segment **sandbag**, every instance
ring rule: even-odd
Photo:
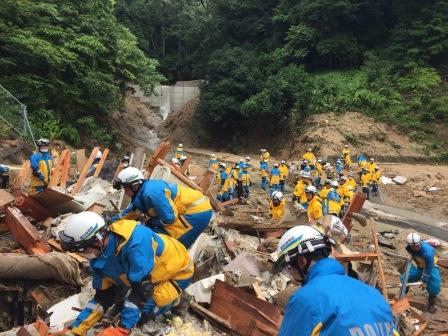
[[[0,279],[28,279],[37,280],[52,279],[72,285],[84,285],[85,283],[81,278],[78,262],[73,258],[66,254],[56,252],[52,252],[44,255],[32,255],[12,253],[6,253],[0,254]]]

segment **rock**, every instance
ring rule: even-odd
[[[427,196],[425,191],[413,191],[413,196],[416,197],[425,197]]]
[[[393,178],[393,182],[394,182],[399,185],[403,185],[407,182],[407,178],[403,176],[396,176]]]
[[[380,183],[385,185],[390,184],[395,184],[392,179],[386,176],[381,176],[380,179]]]
[[[395,250],[396,248],[395,242],[385,238],[384,237],[380,235],[379,237],[378,235],[378,241],[379,245],[387,248]]]
[[[445,178],[444,175],[442,175],[439,171],[435,176],[437,179],[442,180]]]

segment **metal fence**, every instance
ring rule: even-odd
[[[20,102],[17,98],[1,85],[0,86],[0,132],[3,131],[8,130],[13,132],[21,139],[32,148],[36,148],[34,138],[28,119],[26,105]]]

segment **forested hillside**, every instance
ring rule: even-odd
[[[199,127],[218,133],[229,142],[236,142],[245,147],[250,132],[265,132],[267,142],[277,133],[299,132],[303,121],[310,113],[359,111],[380,120],[392,123],[410,134],[414,140],[430,139],[428,148],[442,153],[446,148],[446,137],[440,136],[448,124],[448,98],[446,80],[448,69],[448,1],[386,0],[158,0],[41,0],[5,0],[0,2],[0,81],[29,106],[34,127],[50,137],[61,137],[73,142],[79,141],[79,128],[84,129],[105,141],[111,141],[110,133],[95,126],[102,117],[122,104],[126,82],[137,82],[150,92],[153,85],[164,77],[169,84],[179,80],[204,79],[197,115]]]
[[[84,1],[62,0],[1,0],[0,5],[0,83],[11,91],[24,103],[28,106],[32,127],[36,137],[62,138],[76,144],[80,143],[80,133],[93,137],[102,143],[110,144],[112,139],[111,132],[95,123],[114,108],[119,107],[123,102],[126,82],[137,82],[149,93],[152,89],[154,84],[162,78],[156,69],[157,61],[146,57],[138,47],[137,39],[128,29],[117,21],[114,15],[114,0],[90,0]]]
[[[410,133],[413,139],[434,138],[434,132],[448,122],[448,99],[446,81],[448,58],[448,1],[360,0],[280,0],[276,1],[254,0],[183,0],[179,1],[145,0],[118,0],[116,10],[118,19],[138,37],[141,48],[149,55],[160,60],[162,73],[171,81],[190,79],[205,79],[198,110],[202,125],[231,139],[244,143],[246,134],[252,130],[263,131],[268,135],[297,130],[307,115],[318,112],[357,110],[384,121],[391,122]],[[443,150],[443,141],[434,140],[431,144],[432,149]]]

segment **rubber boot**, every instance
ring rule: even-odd
[[[436,307],[435,307],[437,296],[433,295],[429,295],[428,298],[427,307],[427,311],[432,314],[436,313]]]

